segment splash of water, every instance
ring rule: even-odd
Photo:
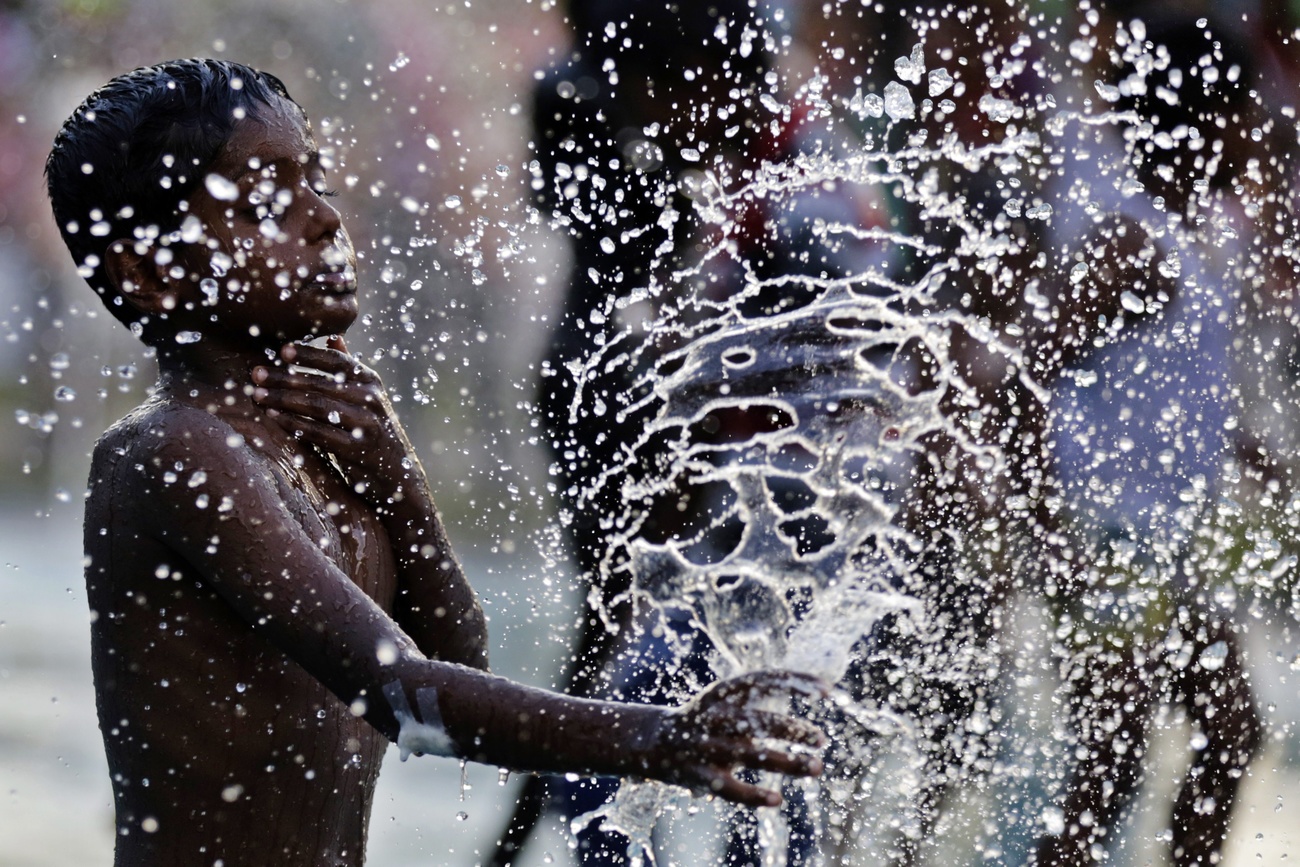
[[[898,79],[833,104],[812,79],[803,90],[812,120],[886,124],[847,147],[816,147],[745,173],[743,182],[706,172],[686,178],[697,219],[698,261],[609,300],[601,319],[624,315],[630,324],[570,367],[577,389],[570,420],[589,412],[608,417],[612,429],[634,428],[608,464],[580,492],[580,503],[628,503],[626,512],[606,519],[611,544],[601,567],[606,585],[631,587],[621,598],[591,597],[612,625],[611,609],[629,595],[669,610],[685,610],[717,651],[710,663],[719,676],[783,666],[842,681],[880,623],[921,638],[922,667],[951,691],[968,689],[998,669],[996,639],[984,635],[981,647],[935,647],[945,639],[916,590],[935,578],[924,567],[933,549],[948,545],[946,577],[992,600],[975,615],[995,618],[998,573],[1019,570],[1033,555],[1001,548],[1016,531],[1044,546],[1045,529],[1032,516],[1047,483],[1017,431],[1018,410],[998,414],[963,342],[1003,367],[1002,389],[1019,389],[1041,408],[1051,404],[1056,362],[1029,355],[1023,330],[1057,317],[1051,293],[1065,286],[1088,292],[1109,263],[1076,256],[1082,237],[1050,251],[1034,240],[1053,222],[1085,225],[1100,207],[1090,190],[1050,183],[1078,145],[1111,134],[1131,156],[1159,140],[1150,123],[1111,106],[1119,97],[1101,84],[1096,110],[1063,110],[1029,90],[966,96],[979,109],[981,137],[933,122],[956,106],[931,100],[954,89],[947,69],[928,69],[921,46],[895,64]],[[839,712],[852,767],[872,769],[872,752],[883,737],[898,744],[891,768],[873,767],[902,803],[866,806],[915,838],[927,827],[912,802],[928,784],[921,722],[884,704],[863,703],[860,690],[838,695]],[[823,191],[863,198],[885,189],[925,230],[819,216],[804,221],[805,260],[841,266],[771,273],[754,251],[743,214],[758,209],[796,222]],[[629,836],[635,858],[649,857],[651,829],[667,795],[639,782],[574,827],[599,819]],[[927,471],[936,477],[928,493],[990,501],[915,524],[905,520],[902,499]],[[674,536],[649,531],[648,504],[672,501],[686,491],[704,491],[691,501],[704,518]],[[860,779],[809,786],[810,810],[822,820],[850,800],[865,803]],[[1117,295],[1119,316],[1158,313],[1162,300],[1132,289]],[[986,736],[995,720],[980,696],[957,728],[969,735]],[[1001,318],[967,291],[977,282],[1028,318]],[[1129,162],[1110,181],[1121,198],[1146,195]],[[1179,235],[1153,270],[1170,280],[1181,275]],[[780,823],[768,815],[761,824],[765,853],[782,852]],[[617,368],[634,371],[627,394],[606,394],[600,387]],[[1223,667],[1227,647],[1221,641],[1200,654],[1206,671]],[[1048,832],[1061,823],[1060,812],[1047,807],[1032,819]],[[1132,39],[1124,57],[1143,66],[1142,42]],[[788,119],[791,108],[766,95],[762,105]],[[955,514],[975,519],[970,526],[939,526]],[[995,190],[985,197],[970,191],[973,178]],[[1024,69],[1008,63],[995,88]],[[719,275],[735,289],[718,298]],[[1088,386],[1084,371],[1066,378]]]

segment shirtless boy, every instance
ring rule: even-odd
[[[807,722],[753,706],[776,693],[821,690],[811,677],[770,673],[724,681],[678,710],[575,699],[516,684],[489,674],[485,618],[446,538],[421,467],[376,374],[349,354],[341,336],[359,314],[353,247],[328,196],[329,155],[320,153],[303,112],[275,77],[229,62],[191,59],[135,70],[92,94],[58,133],[46,170],[55,217],[81,271],[112,313],[157,353],[159,381],[147,400],[103,435],[94,452],[84,525],[97,702],[117,808],[116,865],[337,865],[361,863],[376,777],[389,740],[406,752],[456,756],[522,770],[646,776],[751,805],[775,805],[777,792],[737,780],[739,768],[803,775],[819,774],[821,733]]]

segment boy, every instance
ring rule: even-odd
[[[519,769],[642,775],[706,790],[746,805],[779,804],[779,794],[737,780],[736,767],[805,775],[820,773],[820,759],[773,740],[818,747],[823,737],[811,724],[749,705],[782,688],[814,693],[821,688],[812,678],[768,673],[725,681],[679,710],[578,700],[510,683],[488,673],[484,617],[444,535],[421,467],[375,374],[348,354],[341,336],[358,316],[353,247],[327,197],[326,168],[304,114],[275,77],[225,61],[189,60],[140,69],[115,79],[87,99],[58,133],[46,170],[55,217],[80,271],[114,314],[158,354],[160,378],[150,398],[101,437],[93,457],[84,529],[97,701],[118,811],[116,864],[333,865],[361,863],[375,780],[388,739],[404,752],[457,756]],[[324,348],[304,342],[330,335]]]

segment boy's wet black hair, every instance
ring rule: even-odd
[[[182,59],[139,68],[115,78],[88,96],[59,130],[45,168],[48,191],[58,228],[80,272],[117,319],[129,324],[139,317],[123,300],[102,266],[109,244],[121,240],[133,241],[164,237],[181,227],[184,203],[206,177],[206,172],[242,118],[255,118],[278,97],[297,107],[279,78],[238,63],[207,59]]]

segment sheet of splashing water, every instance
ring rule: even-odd
[[[720,676],[780,666],[815,673],[834,683],[844,676],[852,647],[889,611],[920,616],[915,601],[899,590],[918,545],[894,520],[898,505],[890,494],[928,434],[943,429],[974,451],[986,451],[940,412],[940,393],[967,389],[947,360],[949,330],[964,316],[933,305],[949,263],[935,262],[914,285],[895,285],[874,270],[837,279],[787,277],[764,281],[751,277],[734,297],[702,307],[689,298],[667,302],[649,333],[672,334],[677,347],[663,352],[631,333],[610,342],[575,371],[580,382],[609,364],[644,368],[632,393],[642,396],[629,407],[604,408],[615,427],[642,410],[654,416],[625,451],[625,461],[596,480],[589,495],[605,485],[619,485],[623,503],[645,503],[683,487],[723,487],[729,494],[709,510],[708,526],[689,539],[650,540],[632,510],[614,533],[607,569],[630,569],[634,593],[668,609],[687,607],[719,652],[713,665]],[[768,165],[750,187],[730,197],[815,187],[828,178],[869,183],[899,182],[909,196],[929,195],[906,175],[890,175],[876,168],[877,154],[846,160],[802,160],[800,165]],[[652,825],[682,797],[657,784],[626,782],[615,803],[575,822],[576,828],[596,819],[629,836],[634,860],[648,853]],[[746,315],[746,305],[785,282],[808,302],[778,313]],[[939,362],[939,387],[916,393],[905,384],[919,345]],[[623,472],[667,438],[669,463],[649,478]],[[727,195],[712,187],[702,209],[726,230]],[[726,426],[729,412],[749,420],[740,434],[701,437],[702,425]],[[913,238],[890,234],[879,241],[934,254]],[[988,148],[975,161],[1024,148],[1017,140]],[[907,726],[883,714],[866,723],[879,731]],[[733,539],[734,547],[721,551],[706,542],[711,532]],[[768,816],[764,834],[780,837],[780,817]],[[678,274],[665,296],[687,284],[692,274]],[[989,243],[970,225],[969,244]],[[579,393],[574,412],[591,400]]]
[[[1015,345],[1001,341],[992,328],[939,295],[960,260],[991,273],[1024,245],[1003,223],[970,213],[963,199],[941,191],[940,172],[1012,173],[1028,162],[1043,163],[1049,142],[1086,126],[1130,121],[1113,112],[1088,116],[1055,112],[1043,133],[1008,128],[1003,139],[971,148],[955,137],[887,152],[870,146],[846,155],[812,154],[762,166],[745,186],[730,191],[706,180],[694,200],[702,223],[717,231],[701,265],[611,303],[609,313],[640,301],[656,308],[650,328],[630,328],[571,369],[580,385],[572,412],[585,412],[594,401],[580,386],[620,364],[639,371],[630,406],[600,406],[613,428],[644,412],[653,418],[624,450],[625,460],[596,478],[584,495],[594,497],[607,485],[618,486],[623,503],[642,504],[685,486],[726,490],[709,512],[708,525],[689,539],[656,540],[645,535],[635,508],[614,521],[606,571],[629,570],[634,594],[666,609],[687,609],[718,650],[712,664],[719,677],[778,666],[815,673],[834,683],[844,676],[853,646],[889,613],[921,618],[918,602],[901,590],[921,544],[894,520],[899,506],[892,492],[920,451],[922,438],[939,431],[994,472],[1004,463],[997,448],[943,411],[942,399],[977,407],[973,389],[950,358],[951,332],[957,326],[1006,359],[1024,386],[1040,400],[1047,400]],[[939,247],[895,231],[820,221],[813,242],[830,249],[846,243],[871,243],[884,250],[904,251],[920,265],[908,283],[897,283],[875,264],[836,278],[802,275],[760,279],[734,251],[735,209],[756,200],[791,201],[827,185],[887,187],[958,239]],[[634,864],[652,855],[650,836],[656,820],[684,807],[689,796],[659,784],[625,781],[615,802],[574,821],[575,830],[595,820],[628,836]],[[837,701],[867,730],[896,735],[898,753],[906,756],[915,721],[860,707],[842,694]],[[727,259],[744,276],[743,287],[725,300],[697,298],[687,287],[706,283],[700,276]],[[782,861],[783,820],[777,811],[759,811],[765,857]],[[794,308],[755,314],[755,300],[786,288],[802,300]],[[625,472],[667,440],[669,457],[651,477]],[[724,424],[729,412],[748,418],[741,435],[702,437],[701,426]],[[915,358],[931,360],[926,390],[916,389]],[[1022,290],[1033,295],[1035,274],[1020,274]],[[709,547],[710,533],[727,538],[732,548]],[[1034,216],[1047,220],[1053,209],[1040,207]],[[818,783],[805,787],[815,801]]]

